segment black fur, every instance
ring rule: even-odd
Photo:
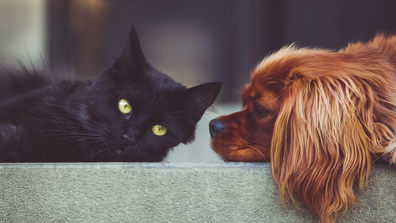
[[[188,143],[194,139],[195,126],[206,110],[214,101],[220,90],[220,83],[209,83],[193,87],[188,89],[152,67],[146,60],[142,52],[135,29],[132,24],[130,37],[121,55],[110,68],[96,78],[88,80],[58,80],[43,72],[11,71],[3,70],[0,75],[0,162],[106,162],[110,161],[143,162],[162,161],[166,156],[169,150],[180,143]],[[129,114],[122,114],[118,108],[118,102],[122,97],[131,103],[133,111]],[[151,130],[154,124],[160,124],[167,127],[168,131],[164,136],[155,136]],[[124,146],[122,138],[123,133],[136,140],[136,145]]]

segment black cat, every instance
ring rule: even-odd
[[[213,103],[220,90],[220,83],[207,83],[188,89],[152,67],[146,60],[142,52],[135,29],[132,24],[130,36],[121,55],[110,68],[94,79],[86,80],[57,80],[44,72],[10,71],[3,70],[0,74],[0,162],[105,162],[112,161],[135,162],[151,162],[162,161],[166,156],[169,150],[179,144],[191,142],[194,138],[195,127],[207,108]]]

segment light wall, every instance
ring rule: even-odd
[[[19,66],[20,63],[29,68],[33,65],[38,66],[42,65],[46,60],[46,0],[0,0],[0,60],[2,65],[10,66],[14,67]]]

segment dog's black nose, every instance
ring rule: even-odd
[[[225,127],[224,123],[220,120],[218,119],[214,119],[212,120],[211,120],[209,124],[209,128],[210,134],[212,138],[223,130]]]

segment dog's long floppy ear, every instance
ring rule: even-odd
[[[274,179],[280,188],[280,192],[283,202],[286,195],[295,203],[302,203],[318,214],[323,222],[332,222],[336,219],[338,211],[345,211],[358,201],[353,192],[353,186],[365,187],[372,168],[373,159],[384,152],[385,147],[389,145],[394,136],[396,120],[394,99],[395,91],[391,77],[366,71],[349,69],[350,74],[332,74],[320,76],[314,76],[311,71],[307,71],[302,68],[294,68],[289,73],[287,78],[289,83],[285,88],[281,107],[275,124],[271,147],[271,162]]]

